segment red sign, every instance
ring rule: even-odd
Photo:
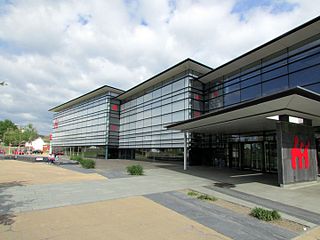
[[[114,104],[113,104],[111,108],[112,110],[117,111],[118,111],[118,105]]]
[[[118,131],[119,129],[120,128],[116,125],[111,124],[110,126],[110,130],[113,131]]]
[[[50,133],[49,138],[50,142],[52,139],[52,133]]]
[[[195,94],[194,96],[195,100],[201,100],[201,96],[199,94]]]
[[[304,160],[304,168],[307,169],[309,168],[309,152],[310,142],[308,139],[307,144],[304,144],[301,140],[299,144],[299,138],[296,134],[294,137],[294,145],[292,149],[291,150],[291,159],[292,169],[294,169],[294,171],[297,167],[297,163],[296,159],[298,159],[298,168],[301,169],[303,168],[303,158]]]
[[[58,128],[59,123],[58,125],[58,119],[55,119],[53,123],[53,127],[54,129]]]
[[[198,111],[194,111],[193,115],[194,113],[194,117],[200,117],[201,116],[201,112]]]

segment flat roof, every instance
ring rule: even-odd
[[[291,30],[268,42],[228,62],[216,68],[204,75],[199,78],[201,82],[205,83],[223,76],[224,75],[231,73],[241,68],[257,61],[268,56],[284,49],[292,46],[315,35],[320,33],[320,16],[315,18]]]
[[[200,133],[225,133],[229,134],[246,133],[260,131],[266,131],[275,130],[276,121],[266,118],[269,117],[279,115],[287,115],[302,118],[311,119],[313,122],[313,126],[320,126],[320,110],[319,106],[320,98],[320,94],[308,90],[301,87],[297,87],[288,90],[259,98],[222,109],[207,113],[199,117],[183,121],[167,126],[168,129],[177,130]]]
[[[167,69],[154,76],[143,82],[126,91],[122,94],[117,97],[118,99],[122,100],[143,91],[148,88],[159,83],[184,71],[190,69],[196,71],[200,73],[205,74],[212,70],[212,68],[189,58],[186,59]]]
[[[112,92],[118,94],[120,94],[124,92],[123,90],[106,85],[103,86],[87,93],[71,100],[62,104],[57,106],[50,109],[48,110],[54,112],[58,112],[73,106],[82,102],[104,94],[108,92]]]

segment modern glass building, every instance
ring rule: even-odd
[[[97,156],[108,158],[115,158],[184,161],[185,165],[204,165],[272,172],[278,172],[280,184],[303,181],[314,180],[317,172],[317,155],[319,150],[320,100],[320,18],[318,17],[239,57],[214,69],[190,59],[183,61],[125,92],[105,86],[102,95],[99,89],[52,109],[54,113],[53,146],[74,152],[86,152],[90,149],[99,149]],[[305,168],[302,172],[293,171],[297,160],[300,168],[305,160]],[[292,164],[290,172],[288,162]]]
[[[119,144],[119,101],[115,97],[124,92],[123,91],[109,86],[105,86],[51,109],[54,113],[53,125],[52,142],[53,152],[62,151],[69,155],[82,153],[87,157],[101,157],[99,158],[111,157],[118,158],[118,153],[117,149]]]

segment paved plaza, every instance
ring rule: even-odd
[[[317,202],[320,196],[320,185],[316,184],[292,189],[283,189],[271,184],[274,176],[257,174],[250,172],[245,172],[199,167],[193,167],[184,172],[179,164],[130,161],[124,160],[97,160],[97,168],[90,170],[83,169],[77,165],[67,166],[56,166],[43,163],[32,163],[10,160],[2,160],[0,164],[0,239],[129,239],[165,239],[268,239],[272,232],[273,239],[292,239],[301,235],[302,239],[315,239],[319,232],[317,219],[320,218],[320,208]],[[210,205],[182,194],[182,189],[192,189],[206,193],[228,201],[250,207],[267,205],[272,197],[272,202],[292,211],[281,212],[284,217],[298,222],[312,229],[304,234],[261,222],[248,216],[243,216],[224,208]],[[137,163],[142,164],[145,169],[145,176],[129,176],[125,170],[126,166]],[[252,201],[259,197],[265,201],[257,202]],[[242,194],[245,198],[234,195],[234,192]],[[308,204],[302,206],[303,201]]]

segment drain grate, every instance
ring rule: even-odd
[[[214,183],[213,185],[220,188],[229,188],[227,189],[232,188],[236,187],[235,186],[234,184],[221,182],[219,183]]]

